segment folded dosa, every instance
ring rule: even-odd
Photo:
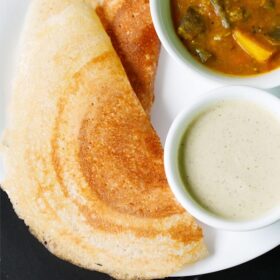
[[[111,39],[114,47],[121,60],[130,82],[143,107],[149,115],[154,98],[154,82],[160,47],[160,43],[153,25],[149,5],[149,0],[99,0],[99,4],[97,11],[107,32]]]
[[[164,277],[176,271],[185,264],[193,262],[204,256],[206,251],[203,241],[201,230],[191,216],[182,209],[174,199],[167,184],[164,172],[160,142],[148,119],[146,114],[133,91],[120,61],[113,48],[110,40],[92,7],[81,0],[34,0],[30,6],[23,33],[18,64],[13,87],[13,93],[8,122],[3,142],[3,151],[5,170],[4,189],[8,194],[19,217],[23,219],[33,233],[52,253],[61,258],[83,267],[104,272],[121,279],[144,279]]]

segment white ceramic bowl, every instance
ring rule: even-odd
[[[180,142],[187,128],[198,114],[206,108],[222,100],[241,100],[253,102],[265,109],[271,112],[280,120],[280,99],[270,94],[258,89],[241,86],[232,86],[217,89],[211,92],[205,97],[199,98],[188,106],[182,113],[177,116],[170,129],[166,140],[164,158],[165,170],[169,184],[175,196],[184,208],[196,218],[207,225],[217,228],[226,230],[239,231],[254,230],[266,226],[275,222],[280,218],[280,206],[261,216],[255,219],[246,221],[233,221],[225,219],[213,214],[205,209],[195,201],[185,187],[180,175],[178,163],[178,155]]]
[[[197,72],[203,76],[227,85],[244,85],[262,88],[272,88],[280,85],[280,68],[274,70],[270,72],[258,75],[241,77],[223,74],[219,72],[211,70],[194,59],[178,37],[174,29],[173,23],[171,15],[170,0],[150,0],[151,11],[154,25],[157,33],[164,47],[173,58],[186,67],[190,68]]]

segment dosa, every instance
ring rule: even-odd
[[[6,129],[2,147],[5,169],[4,189],[8,194],[19,217],[23,219],[33,234],[55,255],[82,267],[107,273],[117,278],[126,279],[147,279],[165,277],[178,270],[184,265],[195,261],[205,255],[206,251],[201,230],[192,217],[179,206],[173,197],[167,183],[164,171],[160,141],[150,123],[127,78],[126,74],[110,40],[92,6],[81,0],[34,0],[31,5],[27,17],[22,37],[19,58],[13,86],[12,102],[9,111],[9,121]]]

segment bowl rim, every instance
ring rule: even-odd
[[[191,54],[187,50],[176,34],[171,17],[170,8],[170,0],[150,0],[150,6],[153,23],[158,36],[163,46],[170,55],[180,64],[189,70],[190,69],[207,79],[210,79],[225,85],[239,85],[250,86],[267,89],[276,87],[280,85],[280,67],[268,72],[257,75],[247,76],[238,76],[225,74],[211,69],[203,65],[193,58]]]
[[[194,200],[183,184],[178,167],[178,147],[185,131],[188,126],[197,115],[204,109],[221,100],[242,100],[256,103],[279,118],[280,122],[280,99],[271,94],[259,89],[243,86],[228,86],[218,88],[209,92],[207,96],[198,97],[190,104],[176,117],[171,126],[168,133],[165,145],[164,154],[164,163],[165,171],[170,188],[178,201],[190,214],[205,224],[218,229],[234,231],[244,231],[255,230],[272,224],[280,219],[280,207],[273,208],[272,210],[257,218],[245,221],[231,221],[213,214],[209,211],[205,210],[199,203]]]

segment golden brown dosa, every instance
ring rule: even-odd
[[[121,60],[131,84],[141,103],[146,112],[149,114],[150,112],[154,97],[154,82],[160,47],[160,43],[153,25],[149,5],[149,0],[100,0],[101,3],[97,9],[98,14],[100,17],[104,26],[112,41],[114,47]]]
[[[3,188],[8,194],[18,215],[24,220],[34,235],[55,255],[85,268],[101,271],[122,279],[146,279],[164,277],[178,270],[184,265],[196,261],[206,253],[201,230],[191,216],[180,207],[172,196],[165,177],[162,158],[162,149],[158,138],[131,87],[121,63],[113,48],[109,38],[93,9],[82,0],[34,0],[29,10],[23,34],[18,64],[13,89],[12,103],[2,148],[4,157],[5,173]]]

